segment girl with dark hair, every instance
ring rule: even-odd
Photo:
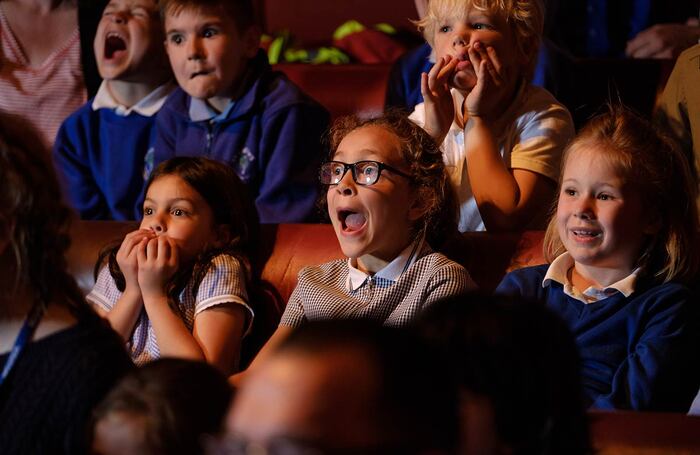
[[[131,364],[117,336],[90,308],[67,269],[64,254],[69,245],[70,210],[60,202],[60,191],[51,166],[35,131],[13,119],[0,116],[0,447],[3,454],[49,453],[56,454],[77,454],[86,453],[84,428],[93,407]]]
[[[252,277],[249,257],[257,224],[257,215],[246,196],[245,187],[232,169],[227,166],[205,158],[179,157],[164,162],[155,169],[147,185],[141,224],[139,229],[126,235],[122,242],[104,253],[101,259],[108,258],[107,265],[98,274],[95,286],[87,298],[125,340],[133,360],[140,365],[162,356],[173,356],[207,361],[228,373],[237,370],[242,339],[251,327],[254,312],[249,305],[247,289]]]

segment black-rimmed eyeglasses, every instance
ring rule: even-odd
[[[407,179],[412,180],[411,176],[393,167],[381,162],[366,160],[353,163],[347,163],[336,161],[330,161],[322,164],[319,176],[321,183],[329,185],[337,185],[342,180],[348,169],[352,170],[352,176],[354,181],[360,185],[366,186],[375,184],[378,180],[383,170],[388,170]]]

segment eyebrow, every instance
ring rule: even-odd
[[[170,205],[181,202],[186,202],[192,205],[194,205],[194,201],[192,199],[186,198],[172,198],[174,199],[169,199],[166,201],[168,205]],[[156,203],[155,199],[150,198],[146,197],[148,198],[145,198],[144,203],[147,202]]]
[[[385,161],[381,155],[377,150],[371,149],[361,149],[359,152],[367,154],[371,156],[374,160],[379,161]],[[333,158],[334,160],[343,154],[344,151],[340,150],[335,153],[334,152]],[[369,159],[367,158],[363,159],[358,161],[365,161]]]

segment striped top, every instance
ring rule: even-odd
[[[20,116],[29,121],[42,135],[46,146],[50,148],[54,141],[58,129],[65,118],[87,101],[81,66],[79,30],[75,30],[68,41],[57,47],[53,53],[38,67],[31,67],[3,12],[0,7],[0,111]]]

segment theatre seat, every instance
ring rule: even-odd
[[[356,114],[363,118],[376,116],[382,113],[384,104],[387,83],[391,66],[390,64],[376,64],[370,65],[354,64],[334,65],[290,64],[274,64],[274,69],[283,72],[306,93],[325,107],[331,114],[332,119],[351,114]]]
[[[277,225],[263,225],[261,231],[261,246],[258,256],[252,261],[261,266],[262,280],[270,285],[284,304],[295,287],[298,272],[304,266],[318,264],[343,257],[331,224],[281,224]],[[506,272],[511,269],[544,262],[541,250],[543,231],[531,231],[520,234],[493,234],[482,232],[463,234],[460,239],[450,244],[447,255],[465,266],[481,289],[486,292],[492,291]],[[87,294],[94,284],[93,270],[100,250],[112,241],[118,241],[128,232],[138,227],[135,223],[102,221],[77,221],[72,228],[72,244],[67,256],[69,268],[83,291]]]

